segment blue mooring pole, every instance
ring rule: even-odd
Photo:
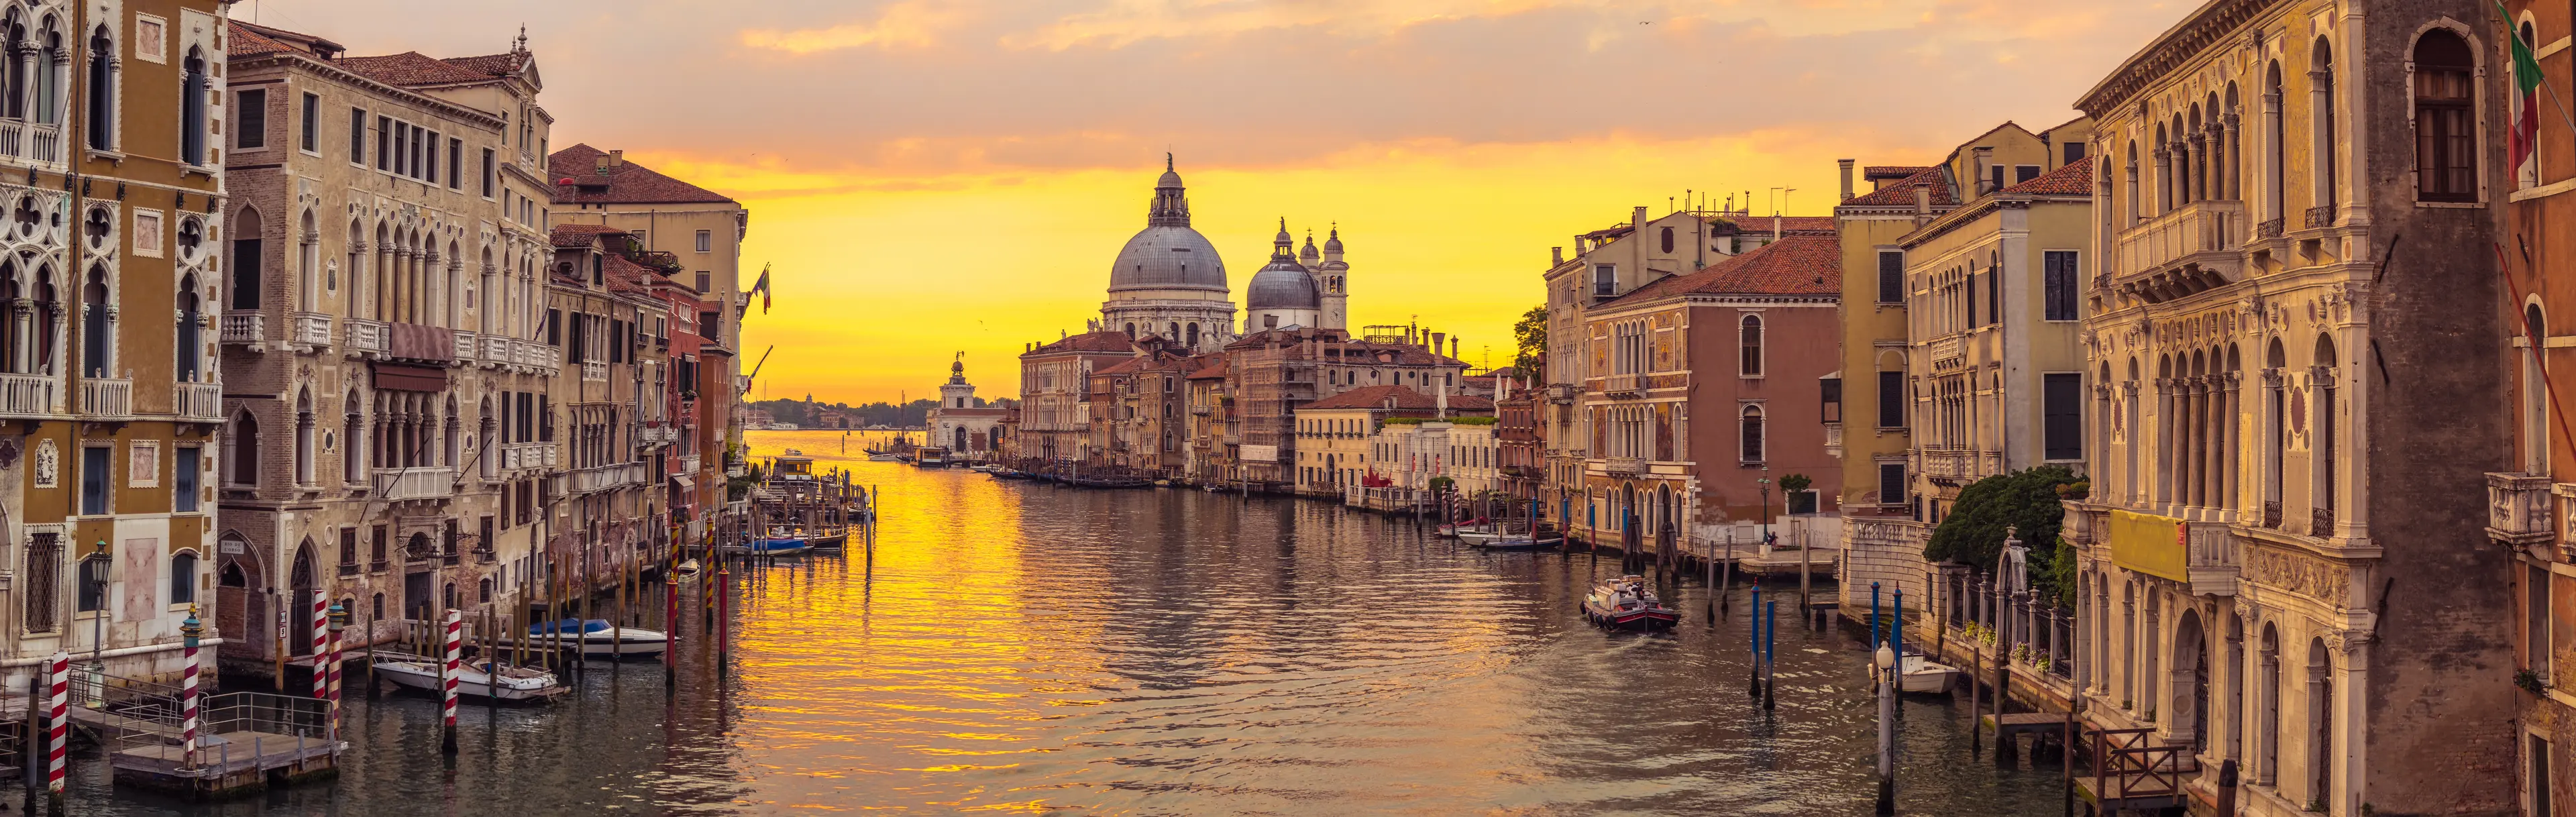
[[[1761,650],[1761,588],[1757,583],[1751,590],[1752,601],[1750,606],[1752,619],[1750,623],[1749,634],[1751,653],[1748,693],[1756,698],[1762,694]]]
[[[1776,642],[1776,600],[1766,603],[1763,631],[1763,672],[1764,676],[1763,705],[1767,711],[1775,707],[1776,674],[1774,665]]]
[[[1874,650],[1883,643],[1880,626],[1881,616],[1880,583],[1874,581],[1871,585],[1872,603],[1870,619],[1871,638],[1867,648]]]

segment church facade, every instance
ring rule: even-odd
[[[975,396],[975,388],[964,377],[962,359],[952,363],[952,375],[940,387],[941,396],[937,406],[929,410],[925,421],[932,444],[946,446],[954,457],[980,460],[990,458],[998,445],[997,431],[1009,409],[981,406]]]

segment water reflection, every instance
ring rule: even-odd
[[[731,671],[718,674],[694,614],[684,625],[676,694],[657,664],[587,665],[577,695],[549,709],[465,708],[461,755],[451,768],[437,753],[434,700],[399,696],[350,704],[354,749],[340,782],[212,808],[108,795],[102,767],[84,768],[78,814],[463,814],[1075,811],[1170,813],[1633,813],[1862,814],[1869,807],[1874,713],[1857,642],[1837,632],[1780,631],[1778,709],[1765,713],[1746,693],[1749,651],[1742,617],[1709,626],[1704,588],[1683,585],[1672,598],[1690,617],[1671,635],[1606,634],[1586,626],[1574,606],[1591,581],[1619,567],[1584,555],[1480,554],[1425,536],[1408,523],[1312,503],[1177,491],[1086,492],[863,461],[857,434],[843,455],[838,432],[754,432],[756,456],[793,446],[884,490],[876,545],[745,571]],[[2010,771],[1966,760],[1964,722],[1943,702],[1906,704],[1901,803],[1906,814],[2057,814],[2055,770]]]

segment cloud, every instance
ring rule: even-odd
[[[740,42],[749,47],[782,51],[798,55],[827,51],[874,46],[880,48],[927,48],[937,45],[937,34],[961,22],[963,3],[956,0],[908,0],[885,8],[874,21],[847,23],[826,28],[785,30],[759,29],[742,31]]]

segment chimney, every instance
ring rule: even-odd
[[[608,167],[613,170],[622,169],[623,165],[623,154],[622,149],[613,149],[609,151],[608,162]]]
[[[1977,181],[1975,188],[1979,197],[1996,191],[1991,182],[1992,147],[1988,146],[1978,146],[1973,150],[1975,172]]]
[[[1847,158],[1838,160],[1840,176],[1841,201],[1849,201],[1855,197],[1855,192],[1853,173],[1856,160]]]
[[[1552,266],[1561,266],[1564,262],[1564,247],[1561,246],[1551,247]]]
[[[1927,222],[1931,217],[1931,184],[1927,181],[1917,181],[1914,186],[1915,212],[1915,220],[1919,223]]]
[[[1636,206],[1633,210],[1633,226],[1639,236],[1642,236],[1642,232],[1649,220],[1649,208],[1645,206]]]
[[[1773,219],[1772,242],[1776,243],[1781,240],[1783,233],[1783,216],[1779,213],[1775,212]]]
[[[1453,337],[1450,341],[1450,357],[1453,359],[1458,359],[1460,342],[1458,338]]]
[[[600,175],[608,175],[610,171],[610,157],[604,155],[595,158],[595,174]]]
[[[1430,332],[1429,335],[1430,340],[1428,350],[1434,354],[1440,354],[1447,333],[1441,332]]]

